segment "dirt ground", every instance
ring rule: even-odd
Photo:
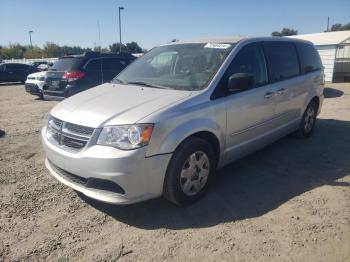
[[[23,85],[4,85],[0,86],[0,128],[7,133],[0,140],[0,261],[158,261],[162,260],[185,261],[350,261],[350,84],[332,84],[325,89],[325,99],[322,112],[319,117],[314,135],[308,141],[288,137],[221,170],[211,189],[203,200],[190,207],[182,208],[176,207],[161,198],[129,206],[111,206],[87,199],[55,180],[44,167],[44,158],[40,138],[40,129],[45,124],[48,112],[57,102],[42,101],[24,92]]]

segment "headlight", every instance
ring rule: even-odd
[[[103,128],[99,136],[97,143],[99,145],[112,146],[123,150],[127,150],[139,148],[148,145],[150,140],[154,125],[152,124],[139,124],[137,125],[111,126],[107,126]]]
[[[45,77],[41,76],[43,77],[37,77],[37,80],[42,81],[46,80],[45,79]]]

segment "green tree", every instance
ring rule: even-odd
[[[28,59],[37,58],[43,58],[44,56],[43,50],[41,48],[37,46],[33,46],[33,48],[28,47],[23,55],[25,59],[26,58]]]
[[[126,46],[129,52],[134,53],[142,53],[142,49],[136,42],[132,41],[132,42],[126,44]]]
[[[47,58],[58,57],[64,55],[64,50],[58,45],[52,42],[47,42],[44,46],[44,53]]]
[[[293,29],[288,28],[284,28],[279,32],[280,31],[275,31],[270,34],[273,36],[286,36],[297,35],[298,33],[298,31]]]
[[[81,53],[92,51],[92,49],[90,48],[82,48],[78,46],[62,46],[63,53],[66,55],[79,54],[83,54]]]
[[[20,59],[24,57],[24,53],[25,53],[27,48],[26,47],[21,45],[17,43],[15,44],[11,44],[7,47],[3,47],[1,52],[4,59],[12,59],[12,58],[16,59]]]
[[[96,52],[107,53],[109,52],[109,49],[107,48],[102,47],[98,46],[95,46],[93,50],[94,51]]]
[[[329,31],[341,31],[350,30],[350,23],[342,25],[343,24],[338,23],[336,24],[335,24],[331,26],[331,30]]]
[[[119,52],[120,48],[120,43],[114,43],[111,45],[109,45],[109,48],[110,52],[117,53]],[[121,50],[122,52],[126,52],[128,51],[127,47],[123,44],[121,44]]]

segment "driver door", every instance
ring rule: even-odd
[[[274,119],[275,111],[274,94],[275,90],[268,83],[267,67],[262,46],[260,43],[252,43],[243,47],[235,57],[226,72],[222,80],[227,91],[228,78],[235,73],[247,73],[253,75],[255,80],[255,86],[250,89],[237,92],[227,95],[226,100],[226,109],[227,115],[226,144],[225,157],[228,162],[238,158],[254,150],[259,144],[264,135],[275,127]]]

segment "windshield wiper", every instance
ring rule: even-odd
[[[155,88],[166,89],[168,88],[160,85],[158,85],[149,83],[141,81],[133,81],[131,82],[126,82],[126,84],[137,85],[149,87]]]
[[[112,79],[111,83],[120,82],[118,83],[124,84],[128,84],[126,82],[120,79],[116,78]]]

